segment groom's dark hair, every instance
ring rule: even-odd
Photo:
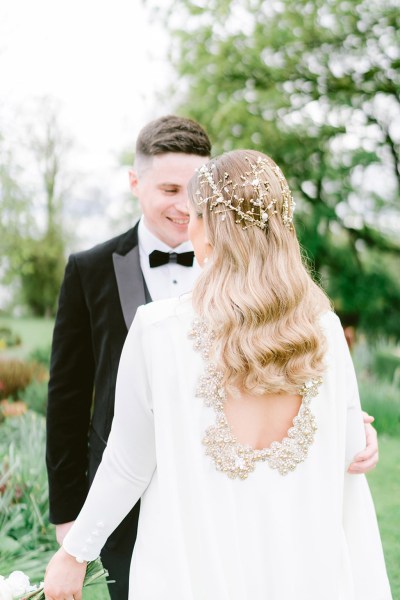
[[[137,139],[136,148],[136,158],[149,158],[158,155],[168,153],[177,153],[192,154],[202,156],[210,156],[211,150],[211,142],[205,130],[194,120],[173,115],[169,115],[157,119],[150,122],[141,130]]]

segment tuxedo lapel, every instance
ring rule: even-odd
[[[139,253],[139,248],[136,244],[131,250],[124,255],[119,254],[116,252],[113,253],[113,261],[122,311],[127,328],[128,330],[135,315],[138,307],[146,303],[146,295],[144,279],[140,266]]]

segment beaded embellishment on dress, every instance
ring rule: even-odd
[[[230,427],[224,412],[224,403],[226,399],[226,393],[222,384],[223,378],[222,374],[209,360],[209,351],[212,341],[212,333],[202,319],[195,319],[189,335],[194,341],[195,350],[200,351],[206,363],[205,373],[200,377],[196,395],[204,400],[206,406],[213,408],[216,414],[216,423],[207,429],[203,440],[206,450],[206,454],[212,458],[217,469],[225,473],[231,478],[246,479],[258,462],[267,462],[270,467],[277,470],[281,475],[285,475],[294,470],[296,466],[305,460],[317,429],[315,419],[310,409],[311,399],[317,395],[319,386],[322,382],[321,378],[311,380],[303,385],[299,391],[303,399],[298,413],[293,420],[293,426],[289,429],[286,437],[280,442],[274,441],[268,448],[254,449],[238,442]]]

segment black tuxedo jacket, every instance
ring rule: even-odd
[[[71,255],[67,265],[61,291],[53,338],[47,410],[47,446],[46,455],[49,483],[50,521],[56,524],[68,522],[76,518],[85,500],[90,482],[93,478],[101,459],[110,430],[114,412],[114,400],[117,371],[123,345],[138,306],[150,300],[139,264],[138,229],[137,224],[133,229],[90,250]]]

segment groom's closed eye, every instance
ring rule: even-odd
[[[171,186],[160,186],[161,192],[162,190],[165,194],[170,195],[177,194],[180,190],[180,186],[175,186],[169,185]]]

